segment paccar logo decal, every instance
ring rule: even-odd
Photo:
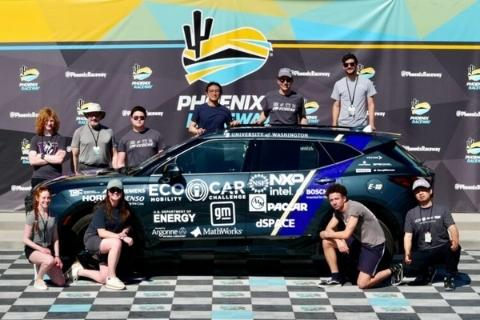
[[[272,48],[271,44],[261,32],[253,28],[247,27],[242,27],[211,36],[213,25],[213,18],[209,17],[204,20],[202,26],[202,12],[196,9],[193,13],[193,26],[187,25],[183,26],[186,47],[183,52],[182,59],[183,66],[187,73],[186,78],[189,84],[193,83],[199,80],[206,82],[214,81],[218,82],[222,85],[227,85],[256,71],[264,65]]]

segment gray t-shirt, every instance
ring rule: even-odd
[[[56,154],[58,150],[66,150],[66,138],[57,134],[52,136],[42,136],[36,135],[32,138],[30,146],[30,151],[35,151],[39,154],[54,155]],[[51,164],[49,163],[44,165],[34,165],[32,178],[39,178],[49,180],[61,176],[62,172],[62,164]]]
[[[345,213],[337,212],[333,213],[337,220],[343,221],[346,225],[350,216],[358,217],[358,222],[352,236],[364,245],[371,247],[385,243],[385,238],[383,230],[374,214],[369,209],[359,202],[351,200],[348,200],[348,207]]]
[[[268,93],[267,94],[262,102],[262,106],[265,116],[270,118],[269,123],[274,125],[279,124],[294,125],[299,123],[299,119],[305,117],[304,98],[299,94],[293,91],[287,96],[282,95],[276,90]]]
[[[368,125],[368,107],[367,98],[373,96],[377,93],[373,83],[368,79],[357,75],[356,80],[352,81],[347,77],[344,77],[336,82],[332,91],[331,98],[337,101],[340,101],[340,112],[338,122],[338,126],[359,127],[363,127]],[[355,108],[355,112],[352,116],[349,112],[349,108],[352,104],[352,101]]]
[[[404,233],[413,233],[413,249],[427,249],[440,246],[450,241],[448,230],[448,227],[455,224],[455,223],[451,214],[444,206],[438,205],[433,205],[428,208],[422,208],[418,206],[408,211],[406,217],[404,229]],[[431,243],[425,243],[425,233],[430,231],[432,240]]]
[[[121,138],[118,147],[118,152],[126,152],[126,167],[132,167],[137,165],[154,155],[160,150],[163,150],[165,147],[162,135],[156,130],[147,128],[142,132],[130,131]]]
[[[87,124],[76,129],[73,135],[71,146],[75,148],[79,148],[79,163],[91,166],[109,166],[113,156],[112,149],[117,147],[113,134],[113,130],[100,124],[98,128],[92,128]]]
[[[56,220],[54,216],[50,216],[45,220],[40,217],[35,222],[35,215],[33,211],[29,211],[26,216],[26,224],[33,226],[31,240],[37,244],[43,247],[50,247],[53,243],[53,237],[54,231],[56,227]],[[36,224],[38,224],[38,232],[36,229]]]

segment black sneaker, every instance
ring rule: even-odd
[[[332,278],[330,278],[325,280],[326,279],[320,280],[319,284],[318,282],[318,287],[338,287],[342,286],[342,282],[340,280]]]
[[[400,284],[402,281],[404,276],[403,273],[403,265],[400,263],[399,263],[391,266],[390,269],[392,273],[391,276],[391,284],[395,286]]]
[[[455,289],[455,278],[452,276],[446,276],[444,279],[444,285],[445,291],[454,291]]]

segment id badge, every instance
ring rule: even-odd
[[[355,108],[352,104],[348,109],[348,112],[350,116],[353,116],[355,113]]]
[[[98,146],[94,146],[93,149],[94,154],[98,156],[99,154],[100,156],[100,147]]]
[[[432,237],[430,232],[426,232],[425,235],[425,243],[431,243],[432,241]]]

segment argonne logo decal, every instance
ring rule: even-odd
[[[204,20],[204,24],[202,29],[202,12],[196,9],[193,13],[193,26],[187,25],[183,26],[186,47],[182,54],[182,63],[187,73],[186,78],[189,84],[191,84],[199,80],[206,82],[214,81],[218,82],[222,85],[227,85],[256,71],[264,65],[272,48],[271,44],[261,32],[253,28],[247,27],[238,28],[215,35],[211,35],[213,24],[213,18],[209,17]]]

